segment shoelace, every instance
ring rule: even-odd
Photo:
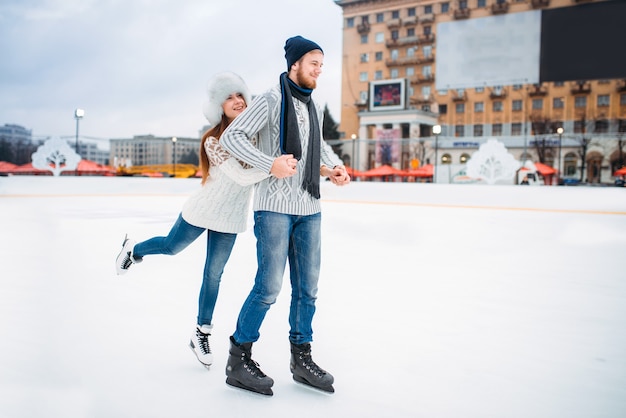
[[[250,357],[245,353],[242,353],[242,360],[244,363],[244,368],[253,376],[257,376],[261,378],[266,377],[266,376],[261,370],[259,367],[259,364]]]
[[[209,334],[205,334],[201,332],[201,331],[197,329],[196,331],[197,337],[199,341],[200,348],[203,354],[210,354],[211,352],[209,343],[208,338]]]
[[[131,257],[131,253],[132,252],[128,251],[125,256],[122,262],[122,269],[128,269],[132,263]]]
[[[327,373],[317,365],[312,359],[310,352],[301,352],[297,354],[302,366],[316,377],[322,377]]]

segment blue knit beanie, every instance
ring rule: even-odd
[[[288,72],[292,65],[296,62],[303,56],[307,53],[313,50],[319,50],[323,53],[322,48],[316,43],[303,37],[298,35],[287,39],[284,47],[285,51],[285,56],[287,63]]]

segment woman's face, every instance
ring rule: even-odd
[[[224,113],[230,122],[246,109],[247,105],[243,96],[241,93],[233,93],[228,96],[228,98],[223,102],[222,106]]]

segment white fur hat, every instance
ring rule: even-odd
[[[203,114],[212,127],[220,123],[223,113],[222,105],[231,93],[242,93],[247,105],[251,104],[251,96],[248,87],[240,76],[232,72],[223,72],[215,75],[211,78],[207,84],[207,98],[203,104]]]

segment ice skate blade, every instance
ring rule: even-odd
[[[210,370],[210,367],[212,363],[208,364],[201,361],[194,349],[193,343],[191,342],[190,341],[189,347],[194,354],[195,356],[202,365],[208,370]]]
[[[335,392],[334,388],[332,385],[326,386],[317,386],[313,385],[303,378],[294,374],[292,375],[293,379],[298,383],[308,388],[314,389],[314,390],[322,392],[326,394],[331,394]]]
[[[226,380],[227,385],[244,390],[251,393],[258,394],[266,396],[273,396],[273,392],[271,388],[264,388],[256,389],[248,387],[242,384],[236,380],[229,377]]]

